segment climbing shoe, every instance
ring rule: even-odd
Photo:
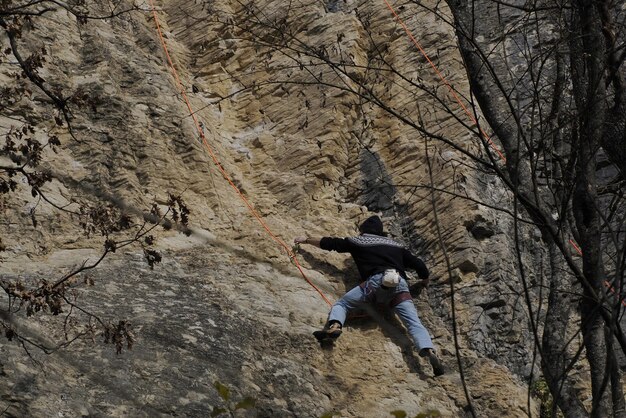
[[[445,373],[445,369],[442,362],[431,348],[428,352],[429,361],[433,369],[433,372],[435,376],[440,376],[444,374]]]
[[[320,342],[334,341],[341,335],[342,331],[342,325],[338,322],[333,322],[326,325],[323,329],[319,331],[315,331],[313,334],[317,339]]]

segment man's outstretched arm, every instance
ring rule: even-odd
[[[294,243],[297,244],[307,244],[315,246],[321,249],[320,244],[321,238],[317,237],[307,237],[301,236],[303,237],[298,237],[294,238]]]
[[[419,258],[415,256],[407,250],[405,250],[403,255],[403,259],[405,266],[416,271],[421,281],[420,284],[424,287],[428,287],[430,280],[429,275],[429,271],[424,262]]]

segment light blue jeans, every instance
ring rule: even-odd
[[[401,278],[400,283],[394,288],[386,289],[381,287],[383,273],[379,273],[369,277],[364,286],[357,286],[352,289],[333,305],[329,314],[329,321],[338,321],[343,325],[349,312],[365,303],[375,302],[387,306],[398,293],[409,292],[409,288],[405,279]],[[407,329],[420,355],[425,355],[423,350],[433,348],[433,343],[427,330],[420,321],[417,311],[412,300],[410,299],[401,302],[393,307],[394,311],[400,318]]]

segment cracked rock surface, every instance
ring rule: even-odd
[[[251,18],[245,3],[267,18],[285,13],[285,1],[165,1],[158,6],[158,16],[171,54],[211,149],[225,171],[279,238],[290,245],[295,235],[353,235],[359,222],[374,212],[383,216],[389,233],[423,258],[433,274],[431,287],[414,296],[419,315],[429,331],[449,372],[435,379],[427,362],[416,354],[400,323],[389,314],[350,321],[333,351],[320,349],[311,334],[325,322],[329,306],[303,278],[283,250],[264,231],[222,176],[202,144],[166,62],[150,12],[136,10],[121,17],[79,24],[71,15],[58,11],[23,35],[24,50],[45,45],[50,54],[41,75],[69,93],[79,88],[89,93],[90,105],[74,111],[73,127],[79,142],[54,125],[54,110],[37,89],[0,117],[3,132],[18,120],[31,121],[40,137],[57,130],[62,143],[57,154],[47,153],[42,164],[55,175],[44,191],[58,205],[70,204],[73,195],[111,202],[137,214],[148,210],[154,201],[163,206],[169,193],[182,195],[191,210],[192,236],[161,230],[156,238],[164,260],[150,270],[138,248],[117,252],[89,274],[95,285],[78,288],[80,304],[109,321],[130,320],[138,340],[120,355],[97,334],[48,355],[34,351],[31,358],[16,343],[2,340],[1,410],[14,417],[84,416],[97,417],[210,416],[214,408],[226,406],[213,384],[218,381],[230,388],[232,405],[249,396],[256,401],[255,408],[237,410],[234,416],[317,417],[333,412],[342,417],[381,417],[402,409],[411,416],[436,410],[444,417],[466,417],[466,400],[458,367],[453,335],[450,282],[454,283],[460,357],[470,398],[479,416],[528,416],[527,379],[534,368],[531,334],[525,322],[521,284],[517,280],[510,218],[474,202],[481,199],[494,207],[511,204],[503,187],[489,175],[472,170],[459,150],[423,137],[379,108],[339,89],[285,81],[309,78],[286,54],[255,47],[243,36]],[[477,149],[481,146],[429,92],[437,81],[381,2],[347,1],[297,2],[285,24],[299,39],[337,59],[353,60],[352,77],[375,77],[365,70],[378,46],[384,45],[387,60],[427,88],[409,93],[393,73],[379,78],[375,92],[422,121],[435,134],[453,138],[462,148]],[[35,282],[42,277],[60,277],[72,267],[98,256],[103,239],[85,236],[74,221],[35,199],[25,189],[2,199],[0,277]],[[428,51],[435,50],[456,88],[466,91],[467,85],[452,29],[427,9],[406,4],[407,22]],[[358,282],[356,268],[346,256],[305,246],[297,257],[308,279],[333,301]],[[63,341],[62,318],[42,315],[33,320],[16,314],[13,320],[28,337],[52,343]],[[523,258],[530,262],[541,258],[533,246],[536,235],[529,228]],[[13,83],[11,65],[0,62],[0,82]],[[349,78],[328,73],[323,79],[354,87]],[[425,146],[430,156],[434,182],[431,186]],[[450,254],[450,276],[440,245]],[[440,235],[432,212],[438,210]],[[442,13],[448,13],[441,3],[432,3]],[[88,321],[75,311],[75,321]]]

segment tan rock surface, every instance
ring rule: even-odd
[[[96,286],[86,289],[80,299],[110,319],[127,317],[135,324],[139,338],[134,350],[117,357],[111,347],[82,342],[46,358],[45,373],[26,358],[20,347],[3,342],[6,405],[14,416],[47,416],[49,410],[64,416],[207,416],[220,399],[212,385],[216,379],[230,386],[238,399],[247,395],[258,399],[257,416],[318,416],[333,411],[344,417],[380,417],[398,408],[414,414],[436,409],[443,417],[466,416],[466,404],[453,343],[448,273],[435,224],[425,148],[429,147],[435,187],[501,206],[509,204],[501,187],[487,175],[474,171],[460,152],[434,141],[346,91],[292,82],[311,81],[312,74],[302,71],[286,53],[252,45],[244,28],[251,16],[239,1],[165,1],[159,5],[159,17],[172,58],[213,151],[226,171],[279,238],[290,244],[296,235],[355,234],[357,223],[373,212],[382,213],[391,232],[423,257],[435,276],[431,288],[416,297],[416,305],[450,372],[436,379],[425,361],[418,358],[401,326],[393,321],[355,321],[331,352],[318,349],[310,333],[324,323],[328,307],[301,276],[280,247],[270,239],[222,177],[203,146],[167,64],[149,11],[133,12],[117,19],[95,20],[81,26],[68,13],[58,12],[28,33],[24,46],[46,45],[51,55],[42,75],[68,92],[82,87],[93,103],[75,112],[74,127],[79,143],[53,124],[53,110],[34,86],[14,113],[0,116],[2,130],[19,120],[36,120],[39,131],[58,131],[64,144],[59,154],[49,154],[46,164],[59,176],[46,189],[51,198],[64,205],[77,192],[100,199],[107,195],[137,211],[147,210],[152,199],[164,204],[168,192],[181,194],[192,210],[194,233],[189,239],[171,232],[160,234],[165,261],[150,271],[138,250],[117,254],[95,271]],[[479,416],[527,416],[527,390],[521,379],[529,377],[532,349],[525,324],[511,319],[523,315],[508,228],[511,221],[492,209],[439,192],[433,196],[456,287],[460,356],[471,400]],[[381,2],[348,1],[294,2],[286,28],[309,47],[324,47],[331,58],[344,57],[360,66],[350,70],[357,77],[376,79],[375,91],[433,132],[473,150],[479,145],[427,90],[438,88],[436,78]],[[23,192],[3,202],[2,240],[8,251],[0,253],[3,277],[54,275],[96,254],[102,242],[83,237],[71,220]],[[407,4],[408,23],[457,88],[467,90],[451,28],[430,12]],[[308,248],[299,258],[309,279],[334,300],[356,283],[355,270],[345,256]],[[386,48],[385,58],[427,88],[414,95],[397,76],[364,71],[375,50],[370,36]],[[263,17],[282,16],[285,1],[250,2]],[[55,317],[39,323],[25,322],[30,336],[45,334]],[[326,79],[354,88],[354,82],[320,67]],[[34,228],[30,214],[34,205],[39,227]],[[3,81],[11,70],[2,65]]]

